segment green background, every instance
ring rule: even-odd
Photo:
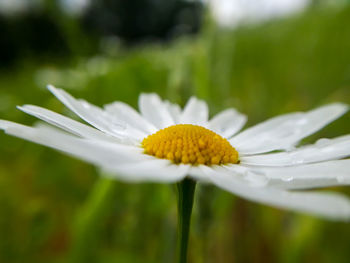
[[[27,58],[18,61],[15,67],[2,69],[0,73],[0,117],[29,125],[37,120],[15,109],[15,105],[34,104],[77,118],[44,88],[48,82],[66,90],[70,93],[100,106],[116,100],[124,101],[136,107],[140,92],[157,92],[161,97],[183,105],[192,94],[208,101],[212,115],[227,107],[234,107],[248,116],[248,127],[270,117],[288,112],[308,110],[326,103],[337,101],[350,103],[350,6],[340,8],[313,8],[289,18],[275,20],[258,25],[248,25],[232,30],[218,28],[210,21],[206,21],[201,33],[196,36],[181,37],[167,44],[148,44],[127,49],[117,43],[93,56],[77,56],[71,59],[50,62]],[[146,183],[128,184],[117,181],[111,184],[101,183],[98,168],[47,148],[8,136],[0,132],[0,262],[116,262],[174,262],[176,240],[176,193],[174,185]],[[196,192],[189,251],[189,262],[350,262],[350,224],[323,220],[296,213],[276,209],[243,200],[210,185],[200,185]],[[304,140],[304,144],[322,137],[334,137],[349,133],[350,129],[349,113],[318,133]],[[79,49],[79,38],[75,35],[70,42]],[[350,189],[338,186],[337,190],[350,195]]]

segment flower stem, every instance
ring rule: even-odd
[[[178,240],[177,249],[178,249],[177,253],[178,263],[187,263],[187,256],[188,244],[190,225],[191,216],[193,204],[196,182],[187,178],[177,184],[178,196]]]

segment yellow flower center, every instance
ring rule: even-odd
[[[226,139],[212,131],[200,126],[188,124],[178,124],[163,129],[145,138],[142,142],[142,146],[145,150],[145,153],[151,155],[164,159],[168,159],[176,163],[180,163],[197,165],[200,164],[213,165],[233,163],[238,163],[238,152],[230,144]]]

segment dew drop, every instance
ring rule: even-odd
[[[345,183],[346,182],[346,178],[343,176],[337,176],[336,179],[339,183]]]
[[[294,180],[294,177],[292,176],[288,176],[280,178],[282,179],[282,181],[286,182],[290,182]]]
[[[317,140],[315,144],[315,146],[319,147],[322,146],[320,147],[327,145],[331,140],[329,139],[324,138]]]
[[[257,187],[261,187],[266,186],[269,180],[264,174],[251,171],[246,171],[244,175],[244,179],[246,179],[251,185],[252,186]]]

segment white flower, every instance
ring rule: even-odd
[[[350,184],[350,159],[342,159],[350,156],[350,134],[332,139],[322,139],[312,145],[294,148],[300,140],[314,133],[342,115],[348,110],[348,106],[340,103],[330,104],[308,112],[297,112],[276,117],[238,133],[246,123],[246,117],[232,108],[223,111],[209,120],[207,103],[192,96],[182,111],[178,105],[162,100],[155,94],[141,94],[139,98],[140,113],[123,102],[115,102],[106,106],[102,109],[82,100],[77,100],[62,90],[49,86],[50,91],[71,110],[93,127],[81,123],[43,108],[31,105],[18,107],[23,111],[59,128],[59,129],[42,126],[30,127],[0,119],[0,128],[9,134],[63,151],[93,164],[110,173],[113,177],[128,181],[176,182],[188,177],[199,181],[213,184],[246,199],[281,208],[286,208],[338,220],[350,220],[350,200],[339,193],[307,191],[296,191],[305,189]],[[181,139],[175,144],[174,149],[169,146],[159,146],[158,134],[153,136],[156,142],[150,140],[146,144],[144,139],[153,133],[161,134],[167,140],[177,132],[170,129],[160,130],[170,126],[176,128],[184,136],[191,141],[188,147],[181,144]],[[197,141],[192,132],[184,134],[181,125],[175,124],[194,124],[185,127],[195,127],[206,132],[209,139],[208,144]],[[195,154],[190,148],[204,150],[196,158],[202,154],[207,158],[206,164],[200,165],[201,161],[190,160]],[[239,163],[234,164],[227,160],[234,155],[235,149],[239,155]],[[210,142],[219,142],[215,149],[209,150]],[[232,149],[217,149],[221,142]],[[181,152],[188,157],[175,157],[176,151]],[[148,146],[156,151],[147,153]],[[155,156],[159,149],[159,156],[165,152],[161,158]],[[218,134],[211,138],[212,131]],[[229,152],[228,158],[222,156]],[[168,160],[166,155],[176,161]],[[222,163],[215,166],[211,163]],[[193,139],[196,146],[191,144]]]

